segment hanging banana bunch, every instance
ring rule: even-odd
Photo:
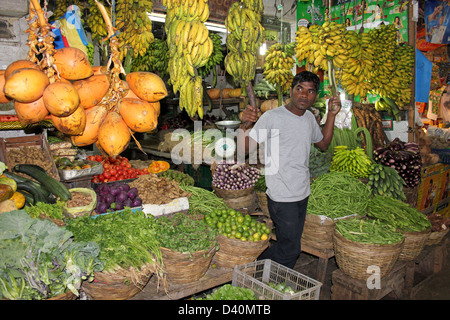
[[[133,56],[137,57],[138,55],[143,56],[149,46],[154,40],[154,36],[152,32],[152,23],[147,13],[152,11],[153,5],[153,0],[116,0],[116,5],[115,9],[116,15],[116,28],[121,31],[117,36],[119,40],[119,45],[121,52],[121,60],[126,56],[129,49],[133,49]]]
[[[396,94],[391,97],[401,110],[403,108],[411,102],[412,96],[411,84],[413,83],[413,75],[412,71],[415,65],[415,51],[413,46],[409,45],[403,45],[396,48],[395,58],[395,62],[396,68],[394,72],[393,77],[391,81],[395,88]]]
[[[216,65],[220,64],[223,61],[224,57],[222,50],[222,36],[212,32],[208,34],[212,41],[213,45],[213,50],[211,55],[206,64],[198,69],[199,76],[206,77],[212,70],[213,74],[213,80],[212,87],[214,88],[217,80],[217,76]]]
[[[52,20],[57,20],[64,16],[67,11],[67,8],[72,5],[75,5],[79,7],[81,11],[85,6],[85,1],[81,0],[59,0],[54,2],[56,6],[52,16],[51,15]]]
[[[271,46],[267,51],[263,68],[263,73],[266,80],[271,84],[277,87],[279,106],[283,103],[282,98],[283,93],[284,93],[290,89],[294,76],[292,72],[295,61],[293,57],[295,53],[295,42],[284,44],[277,43]]]
[[[189,0],[185,1],[177,0],[164,0],[163,4],[167,9],[165,28],[169,53],[169,58],[168,67],[170,78],[174,93],[180,92],[180,96],[179,105],[181,110],[185,110],[192,119],[197,114],[202,120],[204,111],[203,106],[203,94],[202,77],[198,75],[198,69],[206,65],[213,51],[214,47],[213,43],[209,35],[209,31],[206,27],[204,23],[209,17],[209,11],[208,0]]]
[[[146,52],[143,56],[139,56],[133,59],[131,65],[131,71],[146,71],[155,73],[159,73],[163,79],[168,73],[168,67],[169,55],[168,46],[166,41],[161,39],[155,38],[154,42],[150,45]]]
[[[261,23],[261,14],[263,10],[263,5],[262,0],[242,0],[232,4],[225,20],[225,25],[228,31],[227,40],[228,53],[225,59],[226,70],[233,78],[236,84],[244,88],[254,79],[256,68],[256,52],[264,41],[265,35],[264,29]]]
[[[100,41],[108,35],[107,27],[100,11],[96,4],[95,0],[88,0],[89,14],[86,20],[87,25],[91,31],[92,39],[96,39]],[[104,6],[109,18],[111,18],[110,14],[111,8],[105,4]]]

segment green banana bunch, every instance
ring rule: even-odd
[[[264,41],[265,35],[264,28],[261,23],[261,16],[263,9],[262,0],[242,0],[234,3],[230,6],[225,22],[225,26],[229,32],[227,36],[227,47],[229,52],[225,58],[226,71],[232,76],[236,84],[244,88],[254,79],[255,75],[257,58],[256,55],[258,49]]]
[[[294,65],[295,61],[293,57],[294,53],[295,43],[294,42],[287,44],[283,44],[277,43],[271,46],[267,51],[263,68],[263,73],[267,81],[275,86],[278,85],[280,86],[282,92],[289,91],[294,76],[292,72]]]
[[[94,0],[88,0],[89,15],[86,20],[87,25],[91,32],[92,38],[97,40],[101,42],[101,39],[106,37],[108,33],[107,31],[105,22]],[[110,7],[104,4],[107,13],[110,14]],[[59,3],[59,1],[56,2]]]
[[[270,93],[276,92],[276,88],[273,84],[269,83],[266,79],[262,78],[258,83],[253,86],[253,89],[255,93],[258,97],[265,97],[267,100]]]
[[[385,195],[402,201],[406,201],[406,197],[404,193],[403,188],[406,184],[404,180],[394,168],[376,163],[372,163],[372,173],[368,176],[368,180],[367,184],[371,189],[373,195]]]
[[[205,66],[210,58],[214,48],[214,44],[204,23],[209,18],[209,11],[208,0],[164,0],[163,3],[167,8],[165,27],[169,54],[168,69],[170,76],[170,83],[173,87],[174,94],[180,91],[180,96],[179,105],[181,110],[185,110],[192,119],[197,113],[200,118],[203,118],[203,91],[202,78],[199,74],[198,69]]]
[[[160,74],[163,79],[168,73],[168,65],[169,57],[168,46],[166,41],[161,39],[155,38],[154,42],[150,45],[146,52],[143,56],[139,56],[133,59],[131,65],[131,71],[146,71]]]
[[[357,178],[367,178],[371,174],[372,170],[372,162],[367,155],[364,149],[360,147],[354,149],[350,149],[345,145],[339,145],[334,148],[334,154],[332,159],[330,168],[330,172],[337,171],[346,172]]]
[[[222,37],[216,33],[210,32],[209,35],[212,41],[213,45],[213,50],[208,60],[204,66],[198,68],[198,72],[200,76],[205,77],[212,71],[213,71],[214,80],[213,81],[212,87],[215,87],[217,77],[216,72],[216,65],[220,64],[223,61],[224,57],[222,50]]]

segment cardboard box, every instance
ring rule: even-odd
[[[444,165],[441,175],[440,187],[438,195],[438,201],[436,207],[436,211],[445,216],[450,216],[449,196],[450,192],[450,165]]]
[[[439,201],[441,189],[441,184],[442,174],[446,165],[439,163],[430,166],[422,167],[422,180],[418,190],[418,197],[417,204],[416,208],[421,211],[425,214],[429,214],[436,211],[436,207]]]

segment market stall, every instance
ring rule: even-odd
[[[447,42],[439,43],[440,54],[414,44],[417,32],[435,20],[396,1],[378,10],[373,0],[344,3],[294,1],[290,14],[294,16],[291,35],[283,20],[283,6],[276,8],[275,19],[268,17],[268,6],[262,1],[245,0],[227,4],[216,1],[134,1],[132,10],[125,1],[55,2],[53,16],[49,17],[48,1],[30,0],[24,13],[26,54],[13,56],[0,72],[0,105],[13,106],[7,114],[0,113],[0,252],[5,259],[0,260],[0,299],[175,300],[184,299],[315,300],[324,298],[328,261],[333,258],[338,268],[332,275],[332,299],[381,299],[390,294],[399,299],[411,298],[418,289],[417,273],[430,275],[442,269],[449,240],[450,215],[448,197],[448,122],[446,118],[447,58],[441,53]],[[320,258],[317,270],[308,275],[270,260],[258,260],[259,255],[276,242],[276,231],[268,207],[262,149],[242,161],[235,154],[241,112],[248,104],[259,108],[258,117],[287,103],[294,73],[306,69],[321,76],[320,95],[310,110],[322,126],[327,116],[327,100],[333,95],[340,95],[343,107],[337,117],[332,140],[326,152],[311,145],[309,165],[311,191],[302,239],[302,252]],[[430,60],[431,90],[425,90],[416,81],[427,71],[416,68],[422,51],[425,58]],[[373,291],[366,284],[369,279],[381,280],[384,286]]]

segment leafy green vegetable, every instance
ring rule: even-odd
[[[6,163],[4,163],[0,161],[0,175],[2,175],[4,171],[8,168],[5,164]]]
[[[254,293],[251,289],[234,286],[226,284],[216,289],[211,293],[207,295],[203,298],[195,299],[198,300],[258,300]]]
[[[254,189],[255,191],[266,192],[267,189],[265,181],[265,175],[261,173],[261,175],[258,179],[254,186]]]
[[[78,241],[93,241],[99,244],[100,248],[100,252],[99,259],[103,262],[105,271],[113,271],[117,267],[121,267],[125,269],[132,267],[138,269],[147,264],[154,264],[156,259],[157,265],[162,265],[162,257],[160,249],[160,245],[156,237],[155,218],[149,214],[148,218],[140,209],[134,212],[127,206],[123,211],[104,215],[99,215],[94,217],[79,217],[70,220],[66,228],[72,232]]]
[[[180,213],[175,213],[173,217],[169,218],[165,216],[158,218],[156,221],[157,238],[162,247],[168,248],[180,252],[187,252],[191,253],[209,249],[217,243],[216,235],[216,231],[207,225],[204,220],[188,214]]]
[[[29,214],[31,218],[36,218],[34,219],[40,218],[41,214],[47,217],[60,220],[63,220],[64,216],[63,215],[63,209],[64,202],[60,201],[57,201],[59,202],[53,204],[44,202],[38,202],[34,205],[24,207],[25,212]]]
[[[75,242],[70,231],[59,227],[49,220],[32,219],[24,210],[17,210],[0,215],[0,296],[9,299],[47,299],[71,290],[76,296],[83,280],[93,281],[94,271],[101,271],[103,267],[98,258],[101,248],[94,242]]]

